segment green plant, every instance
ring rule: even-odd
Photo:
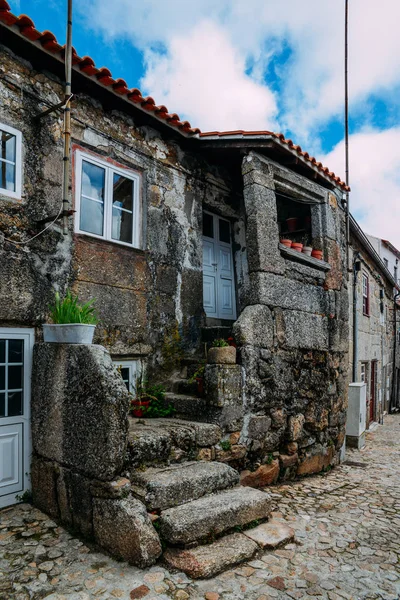
[[[222,450],[226,451],[230,451],[231,449],[231,442],[228,440],[222,440],[221,442],[220,440],[220,445],[222,449]]]
[[[269,465],[270,464],[272,463],[273,459],[273,454],[271,453],[269,453],[265,462],[265,464]]]
[[[33,499],[31,490],[25,490],[22,494],[18,494],[16,495],[16,499],[20,502],[28,503],[32,503]]]
[[[199,363],[198,368],[188,380],[188,383],[193,384],[196,380],[196,379],[204,377],[204,374],[206,362],[202,361],[203,362]]]
[[[75,323],[96,325],[98,321],[95,309],[93,305],[96,299],[92,299],[84,304],[78,304],[78,296],[74,296],[70,290],[67,290],[65,297],[62,301],[59,292],[55,292],[55,301],[54,305],[50,307],[50,315],[54,324],[70,324]]]
[[[149,385],[147,381],[143,381],[141,374],[136,380],[136,393],[132,398],[130,404],[130,412],[133,412],[135,404],[142,402],[149,401],[148,407],[143,407],[143,416],[147,418],[167,417],[172,415],[176,412],[174,407],[170,404],[165,404],[165,389],[161,384]]]
[[[219,339],[215,339],[212,344],[212,347],[225,347],[229,346],[228,342],[222,338],[217,338]]]

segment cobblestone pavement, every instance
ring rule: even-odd
[[[210,580],[196,582],[179,573],[172,574],[158,565],[143,571],[112,559],[70,535],[41,512],[26,504],[0,511],[0,600],[92,600],[144,598],[148,600],[185,599],[227,600],[250,599],[256,600],[325,598],[331,600],[354,599],[373,599],[398,600],[400,596],[400,459],[400,416],[386,416],[384,424],[368,434],[366,448],[362,451],[347,451],[347,463],[324,475],[308,478],[293,484],[270,488],[277,506],[274,517],[287,523],[296,530],[295,542],[273,552],[266,552],[259,558]]]

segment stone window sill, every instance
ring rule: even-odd
[[[325,272],[331,270],[331,265],[325,261],[316,259],[314,257],[308,256],[304,254],[287,247],[282,244],[279,244],[279,248],[281,253],[284,257],[307,265],[311,267]]]

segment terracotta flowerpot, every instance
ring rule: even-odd
[[[312,256],[311,255],[313,249],[312,247],[304,246],[303,245],[302,253],[303,253],[308,256]]]
[[[293,242],[291,248],[292,246],[292,249],[301,253],[303,248],[303,244],[301,243]]]
[[[213,347],[208,351],[207,362],[210,364],[236,364],[236,348],[233,346],[228,346],[224,347]]]
[[[313,249],[311,255],[313,257],[319,260],[322,260],[323,258],[323,254],[321,250],[319,250]]]
[[[282,239],[281,238],[280,243],[283,245],[289,248],[290,248],[292,244],[292,240],[288,239]]]
[[[133,408],[132,413],[134,417],[139,418],[143,417],[146,411],[150,404],[150,401],[134,401],[132,402],[132,406]]]
[[[286,219],[287,227],[288,227],[288,231],[291,232],[295,231],[297,228],[298,217],[293,217],[291,218]]]

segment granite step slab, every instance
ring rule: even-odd
[[[185,573],[191,578],[196,579],[210,578],[225,570],[235,566],[244,561],[250,560],[259,549],[256,543],[240,533],[235,533],[224,537],[211,544],[203,545],[188,549],[169,548],[164,552],[163,559],[166,564],[167,568],[176,569]]]
[[[221,429],[215,424],[188,421],[172,418],[141,419],[129,417],[128,454],[132,466],[167,463],[171,460],[174,461],[174,455],[173,450],[180,450],[179,454],[184,458],[195,453],[197,448],[210,447],[218,443],[222,437]]]
[[[256,527],[243,532],[243,534],[256,543],[263,549],[273,549],[290,542],[294,539],[295,533],[294,529],[278,521],[270,520],[269,522],[263,523]]]
[[[234,488],[209,495],[176,507],[170,508],[162,512],[159,520],[161,536],[168,543],[172,545],[186,545],[197,541],[201,541],[223,533],[237,526],[241,527],[257,520],[267,518],[271,511],[271,499],[269,493],[251,488],[241,487]]]
[[[190,419],[196,421],[209,420],[211,416],[211,408],[206,399],[193,395],[185,393],[180,393],[168,392],[165,397],[168,404],[172,405],[176,412],[176,416],[181,419]]]
[[[144,471],[135,470],[131,475],[132,487],[133,494],[147,506],[148,510],[162,510],[189,502],[211,493],[237,485],[239,481],[239,475],[237,471],[225,464],[217,462],[196,461],[177,464],[162,468],[150,468]]]

